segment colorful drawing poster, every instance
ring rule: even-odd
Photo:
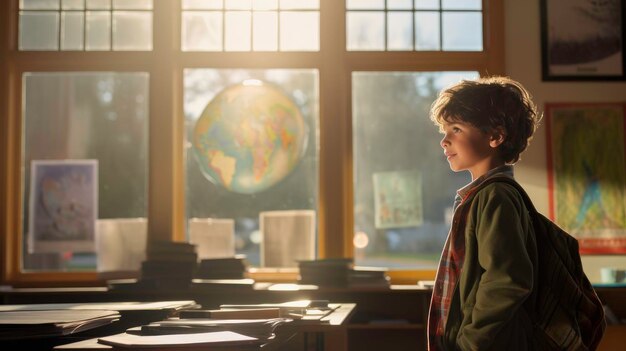
[[[374,173],[373,180],[375,196],[375,226],[379,229],[418,226],[423,223],[422,182],[421,172],[417,171],[400,171],[396,172],[392,172]]]
[[[98,184],[96,160],[33,160],[31,166],[31,178],[29,212],[28,248],[31,253],[93,252],[95,245],[95,228],[97,216],[97,188]]]
[[[550,104],[546,106],[549,141],[549,158],[550,213],[555,222],[579,240],[581,253],[626,253],[626,175],[624,141],[624,104],[573,104],[564,105]]]

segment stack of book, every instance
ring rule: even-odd
[[[371,267],[362,267],[356,266],[349,270],[348,279],[348,285],[351,287],[380,288],[389,288],[390,284],[390,279],[387,273],[387,268]]]
[[[244,255],[235,255],[237,256],[226,258],[222,258],[204,259],[200,261],[196,274],[196,278],[203,279],[244,279],[247,268],[247,263]]]
[[[300,278],[299,281],[300,284],[309,284],[321,286],[347,286],[349,282],[349,273],[353,265],[352,259],[344,258],[337,258],[335,259],[324,259],[305,261],[299,261]]]
[[[142,262],[141,275],[141,280],[144,285],[152,285],[156,288],[174,288],[189,287],[197,267],[197,255],[195,245],[184,242],[173,242],[160,241],[148,243],[146,260]]]

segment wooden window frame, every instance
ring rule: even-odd
[[[185,240],[184,226],[185,216],[183,143],[184,139],[183,102],[183,69],[188,68],[306,68],[319,70],[320,88],[320,110],[318,230],[318,257],[353,257],[353,171],[351,87],[351,74],[356,71],[407,71],[474,70],[483,75],[504,74],[504,42],[503,3],[497,0],[483,0],[483,51],[479,52],[359,52],[346,50],[345,19],[345,1],[320,0],[320,52],[184,52],[180,50],[180,0],[154,1],[153,25],[153,50],[132,52],[108,51],[103,52],[67,51],[18,51],[17,46],[19,0],[0,1],[0,149],[0,260],[2,264],[0,283],[18,286],[41,286],[104,285],[95,272],[21,272],[22,258],[22,163],[22,73],[27,72],[80,71],[140,71],[149,73],[150,96],[148,206],[148,226],[149,240]],[[389,272],[394,283],[414,283],[419,279],[434,279],[434,270]],[[253,276],[260,280],[294,280],[295,273],[275,273],[260,271]]]

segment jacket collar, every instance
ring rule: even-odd
[[[496,175],[501,176],[506,176],[514,179],[513,165],[503,165],[490,170],[486,173],[465,186],[458,190],[457,191],[457,198],[464,199],[469,193],[473,189],[478,186],[487,179]]]

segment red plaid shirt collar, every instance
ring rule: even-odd
[[[491,170],[462,188],[458,190],[455,198],[453,222],[442,252],[433,290],[431,300],[428,323],[428,349],[431,351],[443,350],[442,341],[451,301],[460,276],[465,255],[465,242],[463,232],[463,227],[465,229],[466,217],[461,218],[460,214],[456,210],[473,189],[479,185],[485,180],[490,177],[497,174],[502,174],[513,177],[513,167],[509,165],[505,165]]]

